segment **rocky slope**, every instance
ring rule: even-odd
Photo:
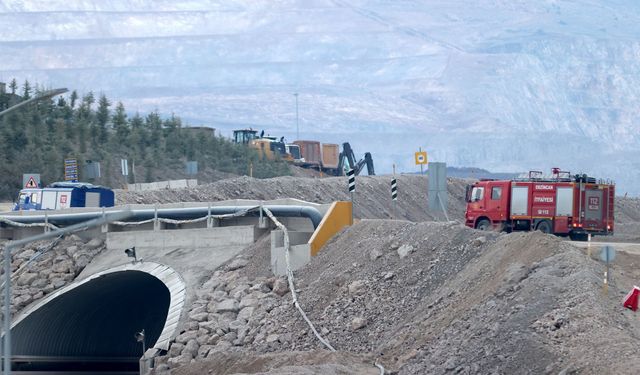
[[[232,199],[259,199],[266,200],[290,197],[318,203],[326,203],[338,200],[350,200],[346,187],[346,177],[317,178],[305,177],[280,177],[268,179],[253,179],[245,176],[197,186],[193,189],[181,189],[140,192],[118,191],[116,195],[119,204],[143,203],[148,204],[188,201],[205,202]],[[398,199],[394,206],[390,198],[390,176],[357,176],[354,213],[357,218],[378,219],[386,219],[390,218],[414,221],[444,220],[442,213],[433,213],[427,207],[427,177],[418,175],[398,175]],[[601,240],[628,241],[640,240],[640,198],[617,197],[615,209],[616,221],[616,237],[601,238]],[[448,178],[448,213],[450,220],[464,222],[465,200],[465,187],[472,180]]]
[[[104,241],[98,238],[90,240],[84,240],[72,234],[64,238],[56,239],[52,241],[42,241],[33,243],[18,249],[13,253],[11,265],[12,275],[12,314],[20,311],[30,304],[42,298],[72,282],[92,259],[98,254],[105,249]],[[4,274],[3,269],[0,274]]]
[[[190,202],[203,202],[233,199],[245,199],[268,200],[282,198],[294,198],[317,203],[327,203],[338,200],[350,200],[346,177],[312,178],[288,177],[280,177],[268,179],[253,179],[246,176],[198,186],[192,189],[182,189],[139,192],[118,191],[116,195],[119,204],[145,203]],[[442,213],[431,213],[427,206],[427,177],[418,175],[398,175],[397,179],[398,185],[398,199],[394,206],[390,191],[391,176],[357,176],[356,181],[355,204],[354,213],[357,218],[399,218],[413,221],[444,220]],[[465,206],[464,200],[465,180],[449,179],[448,184],[449,197],[448,206],[450,219],[463,219]]]
[[[593,373],[631,373],[640,363],[633,354],[640,339],[640,324],[632,312],[621,307],[620,298],[633,284],[640,258],[626,254],[627,260],[613,267],[614,281],[607,296],[601,292],[602,265],[555,237],[535,232],[510,234],[483,233],[450,223],[416,223],[382,220],[364,220],[335,239],[306,267],[296,273],[296,288],[303,308],[322,335],[337,349],[354,353],[351,365],[367,365],[374,371],[373,361],[380,361],[391,373],[405,374],[428,373],[558,373],[562,372]],[[218,367],[230,359],[221,353],[250,353],[262,364],[263,354],[290,356],[301,350],[319,358],[324,352],[306,352],[324,348],[293,307],[284,280],[251,276],[258,270],[268,271],[268,262],[251,256],[257,247],[229,263],[202,286],[203,300],[195,304],[187,330],[160,367],[158,373],[174,372],[179,374],[224,373]],[[314,373],[312,367],[303,363],[270,361],[271,365],[253,370],[248,361],[234,369],[238,373],[285,373],[286,364],[298,370],[289,373]]]
[[[365,219],[333,238],[312,262],[294,275],[301,305],[319,331],[339,352],[327,353],[292,305],[289,287],[285,279],[272,277],[269,268],[269,237],[263,237],[209,277],[197,292],[198,298],[188,309],[188,318],[167,354],[159,358],[156,374],[203,374],[261,373],[272,374],[377,374],[376,361],[395,374],[436,373],[631,373],[640,363],[635,355],[640,339],[640,323],[634,313],[621,307],[620,298],[640,279],[640,257],[621,252],[612,268],[613,281],[607,294],[602,294],[601,282],[604,266],[561,239],[535,232],[507,234],[476,231],[454,222],[436,223],[426,207],[426,176],[398,176],[401,195],[396,209],[400,216],[412,221],[387,219],[395,212],[388,195],[389,176],[359,177],[355,214]],[[101,240],[85,241],[74,235],[56,242],[33,244],[14,253],[12,268],[17,271],[14,293],[14,312],[71,282],[104,246]],[[290,197],[319,202],[347,199],[345,178],[283,178],[256,180],[244,177],[201,186],[195,189],[118,194],[122,203],[142,203],[236,199],[270,199]],[[632,229],[640,218],[638,200],[626,198],[617,200],[618,226]],[[462,216],[465,181],[452,179],[448,183],[451,215]]]

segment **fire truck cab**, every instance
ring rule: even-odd
[[[597,235],[612,235],[614,230],[614,212],[615,186],[612,182],[599,181],[586,175],[572,175],[554,168],[551,176],[544,176],[538,171],[532,171],[527,178],[511,180],[481,180],[467,187],[465,221],[467,226],[482,230],[495,229],[507,231],[526,231],[537,230],[563,236],[569,236],[573,239],[585,239],[588,234]]]

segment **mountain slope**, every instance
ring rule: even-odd
[[[454,166],[475,166],[508,172],[557,167],[617,180],[620,192],[640,193],[634,182],[640,177],[640,141],[636,123],[640,81],[639,8],[629,1],[583,1],[483,0],[470,3],[461,1],[373,0],[190,1],[184,2],[138,0],[100,1],[4,1],[0,1],[0,19],[7,27],[2,32],[0,72],[1,79],[27,78],[52,86],[67,86],[86,90],[97,87],[126,104],[128,108],[144,112],[159,108],[177,113],[192,123],[213,126],[229,136],[231,129],[249,125],[294,140],[296,133],[294,92],[299,92],[300,138],[337,143],[350,140],[357,153],[373,152],[378,171],[389,172],[394,162],[403,171],[415,170],[411,155],[419,146],[429,151],[431,160],[445,161]]]

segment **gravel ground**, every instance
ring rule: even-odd
[[[487,373],[505,374],[518,373],[634,373],[640,362],[635,353],[640,340],[640,323],[634,313],[621,307],[620,299],[640,276],[637,266],[640,258],[624,254],[612,269],[614,280],[606,296],[601,291],[602,265],[559,239],[539,232],[506,234],[480,232],[452,223],[415,223],[385,220],[364,220],[331,241],[309,265],[296,273],[296,284],[302,306],[321,333],[336,349],[353,353],[351,366],[370,366],[375,358],[392,373],[402,374]],[[232,294],[241,307],[255,300],[251,314],[238,312],[225,317],[235,323],[222,323],[228,330],[204,356],[198,356],[197,340],[190,346],[195,356],[175,351],[175,360],[158,372],[186,374],[198,374],[216,370],[229,359],[220,357],[222,352],[241,359],[245,353],[256,360],[234,362],[236,373],[318,373],[312,364],[298,363],[290,358],[301,350],[322,363],[335,366],[335,362],[322,357],[323,349],[292,305],[281,279],[252,278],[250,274],[268,271],[268,259],[251,257],[261,246],[257,246],[232,261],[203,287],[202,295],[226,291],[214,307]],[[238,293],[238,280],[245,284],[245,292]],[[289,359],[283,362],[262,360],[272,357]],[[256,361],[265,365],[257,369],[251,366]]]
[[[370,375],[379,375],[379,370],[371,365],[371,359],[351,353],[342,352],[334,353],[326,351],[316,350],[317,351],[299,352],[271,353],[264,355],[260,355],[248,353],[221,352],[212,357],[209,362],[198,362],[175,370],[174,373],[178,375],[203,374],[224,375],[242,373],[280,375],[349,375],[353,374]],[[217,367],[211,368],[210,362],[216,363]]]
[[[272,277],[269,268],[269,236],[265,236],[213,274],[198,291],[198,300],[190,306],[189,318],[167,355],[159,359],[158,374],[221,374],[244,373],[285,374],[325,374],[378,373],[372,362],[379,361],[393,374],[425,374],[598,373],[635,374],[640,365],[636,350],[640,342],[640,321],[634,313],[621,307],[620,299],[640,278],[640,257],[620,252],[612,268],[613,281],[606,295],[601,292],[603,265],[558,238],[536,232],[507,234],[475,231],[454,222],[433,222],[434,216],[427,209],[426,176],[398,176],[400,194],[395,211],[401,220],[389,220],[395,213],[389,195],[390,176],[365,176],[357,178],[356,216],[365,219],[334,238],[310,264],[296,273],[296,285],[302,306],[321,333],[339,352],[329,354],[315,338],[292,305],[286,280]],[[119,203],[160,203],[182,201],[212,201],[241,198],[266,200],[287,197],[322,203],[348,199],[345,178],[303,178],[285,177],[263,180],[239,177],[189,189],[118,193]],[[85,241],[72,235],[57,244],[19,276],[14,293],[15,312],[72,281],[92,258],[105,248],[101,240]],[[640,199],[619,198],[616,205],[617,233],[613,240],[640,240]],[[464,214],[464,180],[448,180],[450,216],[460,222]],[[12,257],[14,271],[48,244],[42,243],[21,249]]]
[[[253,179],[246,176],[224,180],[190,189],[163,190],[143,192],[117,191],[118,204],[186,202],[203,202],[233,199],[250,199],[267,200],[290,197],[318,203],[327,203],[338,200],[350,200],[346,188],[346,177],[313,178],[309,177],[281,177],[269,179]],[[429,212],[427,205],[427,177],[418,175],[397,175],[399,196],[395,208],[390,199],[390,176],[357,176],[354,214],[357,218],[374,219],[398,219],[419,222],[445,219],[442,214]],[[604,241],[633,242],[640,242],[640,198],[631,198],[617,197],[616,202],[616,235],[607,237],[597,237]],[[463,223],[466,202],[464,201],[465,187],[471,180],[448,178],[448,211],[450,219]]]
[[[246,199],[267,200],[283,198],[294,198],[317,203],[328,203],[338,200],[349,200],[346,177],[312,178],[281,177],[269,179],[254,179],[247,177],[241,177],[198,186],[192,189],[183,189],[137,192],[117,191],[118,204],[185,202],[203,202],[233,199]],[[357,218],[398,218],[411,221],[444,220],[442,214],[432,214],[427,207],[427,177],[416,175],[401,175],[396,177],[398,182],[398,198],[395,209],[391,200],[390,189],[391,176],[357,176],[354,213]],[[463,220],[465,205],[464,201],[465,181],[457,179],[448,179],[449,199],[448,209],[450,218]]]

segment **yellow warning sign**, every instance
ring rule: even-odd
[[[37,188],[38,186],[34,178],[32,177],[30,177],[28,181],[25,185],[25,188]]]
[[[415,152],[415,164],[418,165],[424,165],[428,164],[427,153],[426,151],[422,151],[418,152]]]

